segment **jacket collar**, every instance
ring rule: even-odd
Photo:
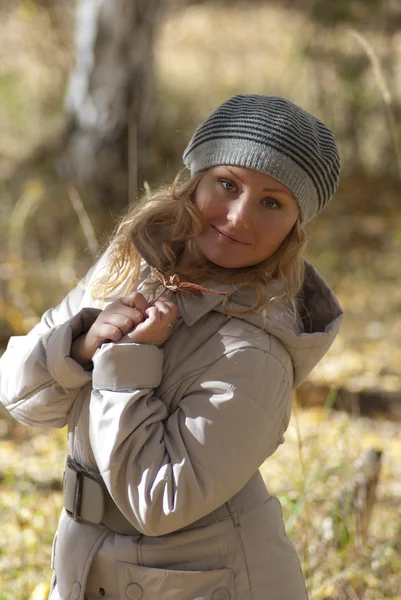
[[[177,292],[176,297],[177,303],[179,308],[180,314],[187,326],[192,326],[208,313],[223,304],[224,298],[225,297],[204,292],[202,296],[197,296],[184,292]],[[222,284],[218,285],[214,284],[211,288],[217,291],[227,292],[231,290],[231,286]],[[210,287],[207,284],[206,287]]]
[[[170,299],[176,302],[179,308],[179,313],[187,326],[192,326],[208,313],[223,304],[224,296],[205,292],[200,297],[184,291],[179,291],[176,293],[166,290],[165,297]],[[150,284],[155,282],[156,278],[147,264],[144,261],[141,266],[141,278],[142,280],[137,289],[147,297],[148,293],[147,289]],[[229,292],[233,287],[228,284],[219,284],[215,282],[205,282],[205,287],[221,292]]]
[[[342,310],[332,291],[313,266],[305,260],[305,277],[302,289],[296,301],[297,309],[295,315],[291,303],[274,304],[269,308],[266,320],[261,313],[251,312],[235,315],[258,328],[263,329],[278,339],[284,346],[291,357],[294,370],[293,384],[296,388],[303,381],[328,350],[337,335],[342,317]],[[211,311],[225,313],[223,305],[224,296],[204,292],[202,296],[197,296],[181,291],[177,293],[167,291],[168,295],[172,294],[179,307],[180,315],[187,326],[192,326]],[[250,307],[255,303],[255,294],[242,289],[230,296],[229,305],[240,311]],[[204,286],[216,291],[227,292],[233,290],[231,285],[205,281]],[[143,291],[146,298],[146,285],[153,277],[148,266],[143,273],[144,279],[138,287],[138,291]],[[274,297],[280,295],[279,284],[273,284]]]

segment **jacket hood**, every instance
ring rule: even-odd
[[[291,304],[274,304],[269,308],[265,317],[260,313],[232,314],[237,318],[242,319],[266,331],[280,340],[291,356],[294,370],[294,387],[300,385],[307,377],[331,346],[338,332],[342,318],[342,309],[333,292],[318,272],[309,262],[305,260],[305,276],[303,286],[296,300],[296,315]],[[180,309],[180,313],[187,325],[191,326],[211,310],[224,313],[222,296],[206,293],[201,297],[178,293],[177,300]],[[230,308],[236,311],[240,311],[252,306],[255,300],[254,296],[245,293],[241,290],[230,296]],[[214,284],[205,286],[218,291],[228,291],[232,288],[227,285],[218,285]]]

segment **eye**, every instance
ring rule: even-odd
[[[277,209],[281,207],[280,203],[275,199],[273,198],[267,198],[262,201],[262,202],[265,207],[272,209]]]
[[[236,187],[235,183],[227,179],[219,179],[219,181],[223,187],[225,189],[230,192],[236,191],[237,187]]]

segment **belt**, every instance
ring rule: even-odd
[[[130,522],[118,508],[107,489],[100,475],[96,475],[85,470],[69,456],[66,462],[63,483],[64,507],[68,515],[77,522],[86,522],[104,526],[116,533],[126,535],[143,535]],[[258,470],[244,487],[226,503],[204,517],[178,531],[184,531],[208,525],[222,520],[231,519],[238,525],[237,517],[258,507],[270,498],[260,474]]]

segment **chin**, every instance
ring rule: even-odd
[[[247,261],[243,254],[236,249],[230,252],[227,248],[225,252],[221,248],[217,248],[213,245],[206,243],[202,243],[203,240],[199,240],[197,246],[197,251],[208,261],[221,268],[236,269],[248,267],[258,263],[259,261],[252,260],[249,256]]]
[[[236,269],[248,267],[254,263],[250,263],[232,260],[228,257],[210,256],[205,255],[208,261],[219,267],[223,268],[232,269]]]

